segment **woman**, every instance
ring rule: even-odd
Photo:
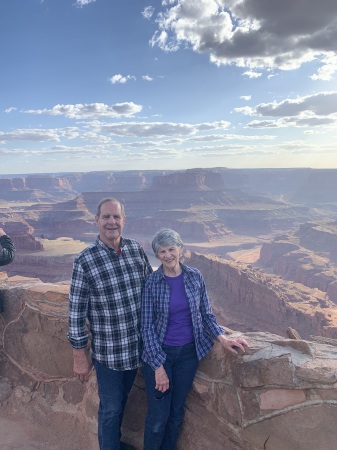
[[[172,229],[162,229],[155,236],[152,242],[152,247],[155,255],[161,262],[161,266],[147,278],[143,292],[141,329],[143,341],[143,371],[146,387],[148,410],[146,418],[144,438],[144,450],[175,450],[184,415],[184,404],[197,370],[199,360],[203,358],[211,348],[216,338],[226,350],[236,354],[238,349],[244,352],[244,346],[248,345],[244,338],[227,339],[223,331],[218,325],[212,312],[203,277],[198,269],[192,268],[180,262],[183,245],[180,235]]]

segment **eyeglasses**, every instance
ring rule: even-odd
[[[173,386],[171,384],[168,389],[164,392],[163,392],[156,390],[155,391],[154,399],[157,400],[163,400],[172,390]]]

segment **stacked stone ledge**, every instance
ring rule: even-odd
[[[187,402],[186,415],[178,450],[260,450],[264,449],[277,450],[330,450],[335,448],[337,413],[337,347],[318,342],[283,338],[270,333],[245,333],[251,346],[245,355],[234,356],[227,353],[217,344],[201,363]],[[67,340],[68,284],[55,284],[43,283],[39,280],[19,277],[8,278],[3,272],[0,277],[4,311],[0,318],[0,404],[24,409],[29,405],[30,411],[43,410],[46,414],[61,413],[66,421],[72,421],[81,433],[86,432],[87,449],[96,450],[97,385],[94,372],[87,384],[82,384],[72,376],[72,353]],[[146,405],[144,384],[140,370],[128,404],[123,431],[129,442],[141,449],[142,435]]]

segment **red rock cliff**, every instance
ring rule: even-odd
[[[256,269],[250,268],[243,264],[231,262],[214,256],[206,256],[193,252],[187,260],[188,264],[201,270],[205,278],[207,287],[217,316],[223,325],[236,329],[253,331],[264,330],[286,336],[287,327],[290,326],[298,330],[301,336],[307,338],[311,335],[320,335],[337,339],[337,306],[327,299],[325,293],[308,287],[283,280],[276,276],[266,274]]]

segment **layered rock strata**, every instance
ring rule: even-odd
[[[307,338],[311,335],[320,335],[337,339],[337,306],[328,299],[325,292],[285,280],[275,275],[265,273],[258,269],[250,267],[245,264],[231,261],[212,255],[205,256],[198,253],[192,253],[186,252],[185,259],[190,266],[199,268],[204,276],[211,300],[219,321],[224,325],[244,331],[268,331],[286,337],[287,327],[290,326],[298,330],[301,336]]]
[[[337,266],[333,263],[336,259],[334,250],[337,234],[317,232],[316,240],[312,235],[312,242],[306,242],[307,248],[301,247],[298,243],[280,239],[277,239],[272,242],[263,244],[261,248],[259,262],[263,268],[276,274],[285,279],[295,281],[311,288],[316,288],[327,293],[330,300],[337,304],[337,292],[336,288],[337,282]],[[315,253],[315,251],[308,249],[309,246],[317,251],[318,247],[315,240],[321,244],[319,253]],[[326,235],[324,244],[323,245],[324,235]]]

